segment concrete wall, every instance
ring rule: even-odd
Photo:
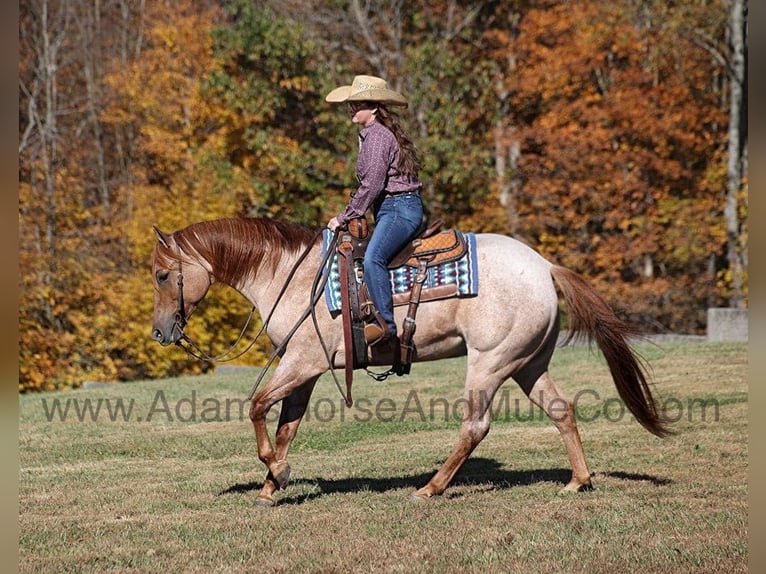
[[[707,341],[748,341],[748,309],[723,308],[709,308],[707,311]]]

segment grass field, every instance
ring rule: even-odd
[[[294,476],[272,509],[252,506],[266,472],[256,456],[254,438],[244,401],[257,371],[232,369],[205,376],[134,383],[71,392],[21,396],[19,430],[20,572],[381,572],[486,572],[746,572],[748,508],[747,344],[676,343],[661,346],[643,345],[637,348],[652,366],[656,392],[678,434],[666,439],[654,438],[623,412],[601,356],[585,347],[562,348],[555,355],[551,371],[562,389],[577,403],[580,430],[596,488],[590,493],[559,495],[570,471],[560,436],[511,382],[495,400],[493,428],[444,495],[423,503],[412,503],[408,496],[427,481],[448,454],[458,435],[464,359],[414,365],[412,375],[379,383],[357,371],[354,408],[346,409],[329,375],[321,379],[290,456]]]

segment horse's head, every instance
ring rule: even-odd
[[[210,270],[205,268],[200,261],[183,252],[174,234],[168,235],[154,227],[157,240],[152,259],[152,280],[154,288],[154,305],[152,338],[164,346],[179,341],[183,335],[183,330],[190,315],[207,293],[212,281]]]

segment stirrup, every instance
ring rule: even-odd
[[[389,344],[391,346],[392,358],[392,366],[387,370],[383,372],[376,372],[372,371],[368,368],[365,368],[366,373],[372,378],[379,382],[385,381],[389,376],[393,375],[402,376],[410,373],[410,365],[402,364],[400,353],[400,339],[396,336],[390,336],[385,339],[385,344]]]

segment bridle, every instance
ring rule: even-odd
[[[171,337],[177,329],[180,337],[185,337],[184,331],[183,331],[188,322],[185,313],[185,307],[183,289],[183,282],[182,263],[179,255],[178,264],[177,285],[178,289],[177,302],[177,309],[174,318],[174,323],[171,332]]]

